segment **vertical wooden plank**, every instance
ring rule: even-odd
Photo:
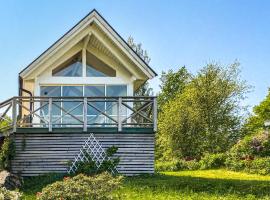
[[[157,130],[157,101],[156,97],[154,97],[153,102],[153,129],[155,133]]]
[[[118,98],[117,111],[117,117],[118,121],[117,119],[118,123],[118,131],[121,132],[122,131],[122,127],[121,114],[122,101],[122,97],[120,97]]]
[[[52,98],[49,98],[49,105],[48,109],[49,119],[49,126],[48,124],[49,128],[49,132],[52,132]]]
[[[88,98],[84,97],[83,110],[83,120],[84,124],[83,125],[83,131],[86,132],[87,130],[87,99]]]
[[[13,128],[13,132],[16,132],[17,124],[17,109],[16,98],[13,98],[12,101],[12,120],[13,124],[12,122]]]

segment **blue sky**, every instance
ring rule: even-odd
[[[43,1],[31,0],[24,1],[0,0],[0,74],[0,101],[17,94],[18,84],[17,76],[19,71],[25,67],[90,11],[95,7],[118,32],[124,39],[131,35],[147,49],[151,59],[151,66],[159,73],[185,65],[193,74],[208,62],[215,61],[225,64],[231,63],[236,59],[241,62],[242,76],[250,85],[254,86],[253,91],[248,97],[246,103],[251,106],[259,103],[266,96],[270,82],[270,31],[270,1],[226,0],[192,0],[180,1],[166,0],[162,1],[124,0],[78,0],[74,1],[60,0]],[[158,92],[158,77],[151,82],[153,88]]]

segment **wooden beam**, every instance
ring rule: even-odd
[[[89,44],[90,38],[92,33],[91,32],[85,37],[84,41],[83,48],[87,48],[88,42]]]

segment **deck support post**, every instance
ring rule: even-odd
[[[83,131],[86,132],[87,132],[87,97],[84,97],[83,108]]]
[[[49,128],[49,132],[52,132],[52,98],[49,98],[48,112],[49,116],[49,126],[48,124]]]
[[[12,101],[12,117],[13,123],[12,124],[13,128],[13,132],[16,132],[17,124],[17,111],[16,98],[13,98]]]
[[[121,132],[122,131],[122,127],[121,114],[121,109],[122,101],[122,97],[120,97],[118,98],[117,111],[117,117],[118,121],[117,119],[118,123],[118,131]]]
[[[155,133],[157,130],[157,99],[158,98],[154,97],[153,102],[153,129]]]

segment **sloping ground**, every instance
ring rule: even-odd
[[[201,171],[166,172],[158,175],[135,177],[130,177],[126,179],[123,185],[123,188],[116,192],[116,195],[118,195],[124,199],[131,200],[135,199],[158,200],[185,199],[197,200],[201,199],[214,200],[224,200],[247,199],[251,200],[264,199],[270,199],[270,176],[251,175],[243,173],[234,172],[223,170],[207,170]],[[50,183],[59,178],[60,177],[52,177],[48,179],[40,179],[40,177],[34,177],[25,180],[25,185],[23,190],[24,194],[24,199],[29,200],[35,199],[36,192],[41,191],[42,187]]]

